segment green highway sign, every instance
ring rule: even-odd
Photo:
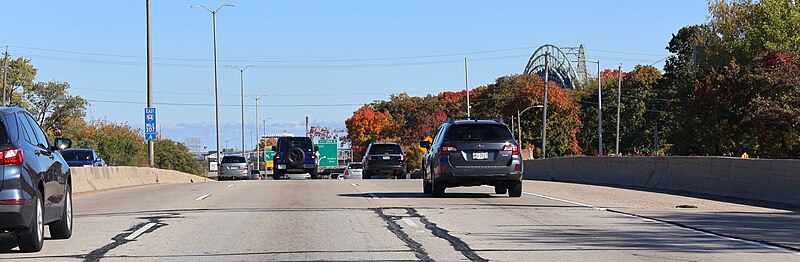
[[[319,140],[316,145],[319,146],[318,157],[319,155],[319,167],[333,167],[338,166],[338,140]]]
[[[273,160],[276,153],[276,152],[269,150],[264,152],[264,157],[265,161],[271,161]]]

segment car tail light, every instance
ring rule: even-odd
[[[522,170],[521,171],[521,166],[520,164],[516,164],[515,167],[515,172],[521,172]]]
[[[276,154],[274,157],[274,159],[279,159],[280,158],[280,154]]]
[[[224,169],[224,166],[220,166],[219,169],[220,171],[224,171],[225,167]]]
[[[24,203],[24,199],[2,199],[4,200],[0,200],[0,203],[7,204],[22,204]]]
[[[23,164],[23,151],[19,149],[13,148],[12,148],[0,151],[0,164],[15,164],[19,165]]]
[[[521,152],[518,146],[514,144],[508,143],[509,144],[505,144],[503,148],[503,151],[512,151],[512,154],[515,155],[520,155],[521,153]]]
[[[246,167],[245,165],[244,170],[247,171],[248,169],[247,165]]]
[[[440,148],[439,149],[439,154],[442,155],[446,155],[450,152],[455,152],[459,150],[454,146],[456,145],[448,144],[442,144]]]
[[[344,173],[345,175],[349,175],[349,170],[345,170]]]
[[[401,155],[400,157],[400,161],[404,161],[405,157],[405,155]]]
[[[313,159],[317,158],[316,157],[316,155],[314,154],[310,154],[310,158]]]

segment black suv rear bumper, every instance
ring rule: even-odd
[[[16,230],[25,229],[29,226],[34,213],[35,204],[29,202],[33,201],[26,200],[24,204],[18,205],[14,205],[0,204],[0,231],[3,230],[15,231]]]
[[[369,165],[364,166],[363,173],[365,176],[378,177],[386,177],[396,175],[402,175],[406,173],[406,164],[394,165]]]
[[[454,175],[449,173],[437,174],[436,183],[440,183],[445,184],[449,187],[460,186],[500,185],[504,185],[513,182],[521,182],[523,177],[522,173],[514,173],[503,175]]]

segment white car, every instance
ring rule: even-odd
[[[363,168],[363,164],[361,163],[350,163],[344,171],[344,179],[362,179]]]

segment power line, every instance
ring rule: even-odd
[[[359,106],[363,106],[363,103],[352,103],[348,104],[345,103],[341,104],[275,104],[259,105],[259,107],[340,107]],[[158,105],[181,106],[208,106],[212,107],[216,105],[213,104],[195,103],[184,103],[162,102],[155,102],[154,104]],[[129,101],[111,100],[100,100],[88,99],[85,101],[100,103],[132,104],[137,104],[142,105],[146,103],[142,102]],[[242,105],[236,104],[224,105],[220,104],[219,106],[234,107],[239,107]],[[249,104],[244,105],[249,107],[253,107],[256,105]]]

